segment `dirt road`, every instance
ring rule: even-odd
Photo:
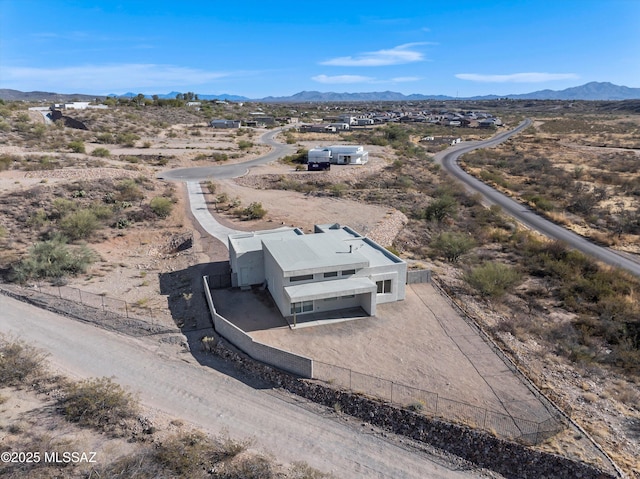
[[[345,420],[333,412],[269,388],[263,388],[235,378],[224,362],[211,357],[206,365],[198,364],[190,353],[169,348],[155,338],[137,339],[113,333],[51,313],[0,295],[0,309],[3,313],[0,323],[0,332],[22,339],[50,353],[50,362],[65,374],[76,377],[113,376],[116,381],[138,393],[143,404],[182,419],[203,430],[216,434],[226,430],[233,439],[253,438],[255,451],[273,454],[281,462],[304,461],[321,471],[333,473],[337,478],[458,478],[487,477],[479,471],[466,470],[459,464],[446,462],[441,458],[417,451],[393,437],[388,437],[358,422]]]

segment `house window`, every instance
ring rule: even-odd
[[[338,272],[336,271],[332,272],[325,272],[324,274],[324,278],[335,277],[339,276],[338,275]]]
[[[351,269],[349,270],[344,270],[341,272],[342,276],[353,275],[356,273],[355,269]]]
[[[294,276],[290,277],[290,282],[296,282],[300,281],[313,280],[313,274],[310,274],[306,275]]]
[[[376,282],[377,288],[377,293],[380,294],[391,293],[391,280],[389,279],[390,280],[385,280]]]
[[[313,310],[313,301],[304,301],[302,302],[292,303],[291,306],[291,314],[294,314],[308,312],[312,312]]]

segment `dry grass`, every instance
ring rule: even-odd
[[[463,157],[469,171],[480,177],[491,175],[501,178],[500,186],[511,195],[524,201],[555,221],[569,227],[601,244],[636,253],[640,252],[640,159],[637,133],[640,129],[640,118],[631,115],[614,118],[591,115],[574,115],[569,118],[540,117],[533,128],[493,149],[474,152]]]
[[[3,461],[0,465],[0,476],[12,479],[33,478],[46,478],[77,479],[91,477],[127,478],[177,478],[194,479],[211,477],[211,471],[216,471],[215,477],[233,479],[265,479],[272,477],[299,479],[317,479],[330,477],[304,464],[280,465],[270,458],[248,451],[251,443],[232,440],[226,433],[213,437],[184,427],[181,421],[162,418],[155,424],[151,423],[131,394],[112,381],[106,378],[74,382],[61,377],[54,377],[48,371],[41,352],[23,343],[4,339],[0,344],[0,375],[12,365],[26,374],[13,374],[10,385],[1,389],[0,429],[4,433],[0,452],[29,452],[35,454],[30,461]],[[64,459],[64,453],[86,454],[86,460],[73,464]],[[44,461],[44,453],[58,455],[60,462]],[[40,359],[37,363],[29,362],[29,357]]]

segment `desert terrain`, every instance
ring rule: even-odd
[[[640,391],[637,364],[637,280],[589,262],[520,229],[498,211],[486,209],[439,172],[418,140],[432,130],[421,126],[395,125],[335,136],[295,133],[282,137],[283,142],[293,141],[300,149],[349,141],[367,145],[372,155],[369,165],[338,168],[317,175],[302,171],[290,162],[274,163],[253,169],[243,178],[213,182],[208,194],[212,212],[225,224],[239,230],[258,230],[290,224],[309,231],[315,223],[337,222],[350,225],[412,262],[431,268],[442,285],[493,336],[539,386],[564,408],[630,476],[638,477],[637,452],[640,447]],[[71,233],[64,244],[73,251],[91,248],[92,260],[67,274],[48,280],[88,292],[124,300],[139,314],[170,326],[191,329],[207,326],[197,310],[199,299],[190,297],[191,278],[182,273],[195,265],[227,259],[225,246],[203,234],[188,212],[183,184],[158,181],[155,176],[166,169],[244,161],[264,154],[267,148],[257,140],[266,129],[214,130],[207,126],[204,114],[184,108],[176,109],[122,107],[105,111],[75,112],[74,117],[84,122],[89,130],[76,130],[58,124],[46,126],[40,113],[28,112],[20,105],[2,105],[0,131],[0,241],[2,245],[0,264],[6,281],[15,281],[15,271],[22,272],[25,286],[38,281],[36,265],[22,263],[37,242],[54,242],[59,231]],[[633,255],[638,253],[637,206],[638,163],[637,113],[579,113],[581,121],[556,118],[547,112],[505,110],[503,117],[513,124],[525,114],[535,119],[535,127],[501,146],[462,158],[469,171],[581,233]],[[465,278],[473,271],[490,262],[501,262],[520,274],[503,294],[478,293]],[[444,253],[438,239],[459,240],[462,234],[474,239],[455,258]],[[582,273],[604,289],[595,291],[593,283],[572,286],[566,261],[583,266]],[[539,448],[568,455],[570,438],[551,439]],[[262,218],[246,220],[241,209],[259,202],[267,213]],[[463,140],[484,137],[492,133],[460,129]],[[192,238],[192,247],[181,251],[176,248],[187,234]],[[174,280],[171,294],[161,278]]]

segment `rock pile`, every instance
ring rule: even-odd
[[[378,400],[342,390],[337,390],[315,382],[301,379],[274,369],[228,349],[222,341],[207,337],[202,339],[205,349],[233,363],[241,369],[276,386],[317,403],[330,407],[384,429],[433,446],[482,467],[499,473],[508,478],[534,479],[607,479],[615,477],[590,465],[552,454],[534,450],[518,443],[506,441],[461,425],[447,423],[406,410],[397,408]]]

